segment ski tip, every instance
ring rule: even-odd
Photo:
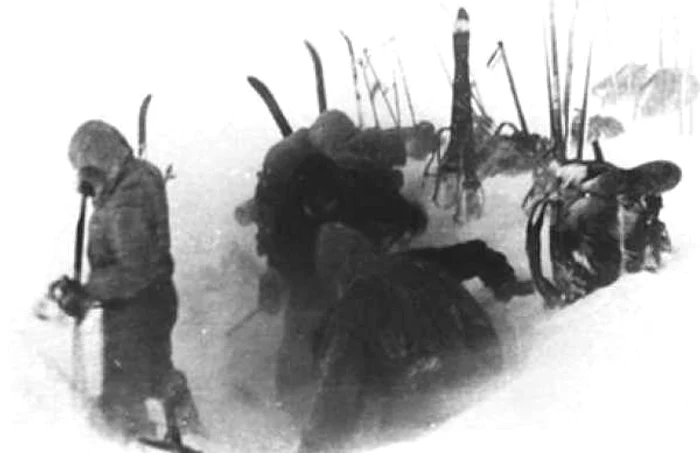
[[[459,8],[455,25],[455,33],[463,33],[469,31],[469,16],[464,8]]]
[[[144,111],[149,105],[151,101],[152,96],[151,94],[147,94],[142,101],[141,106],[142,111]]]
[[[251,86],[257,91],[263,87],[264,87],[264,83],[261,80],[254,76],[247,76],[246,79],[249,85]]]

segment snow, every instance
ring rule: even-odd
[[[169,183],[176,276],[181,302],[180,320],[174,334],[175,364],[184,369],[213,438],[206,451],[292,451],[297,440],[297,425],[270,405],[276,345],[280,337],[280,318],[259,316],[230,338],[224,332],[256,305],[256,280],[264,265],[254,254],[253,230],[234,223],[233,208],[250,195],[264,150],[280,136],[266,110],[245,82],[245,75],[256,74],[272,88],[294,128],[308,123],[316,116],[312,70],[302,41],[309,38],[319,49],[326,73],[329,104],[354,115],[355,107],[345,45],[337,30],[341,27],[361,45],[378,46],[394,34],[398,39],[418,116],[445,125],[449,117],[449,92],[435,49],[450,63],[450,34],[458,5],[467,7],[471,20],[474,69],[487,108],[497,119],[515,120],[504,75],[485,70],[485,63],[499,38],[504,41],[529,124],[543,132],[545,105],[539,25],[545,5],[504,0],[471,5],[455,1],[401,6],[403,20],[390,20],[403,2],[364,2],[330,6],[328,2],[255,2],[243,8],[214,3],[188,7],[124,2],[114,9],[92,3],[66,2],[5,7],[2,42],[14,44],[5,58],[12,63],[2,90],[3,141],[8,157],[1,191],[8,215],[2,233],[6,292],[2,350],[6,440],[24,450],[123,451],[128,448],[97,437],[86,427],[85,408],[75,402],[65,377],[70,374],[70,322],[39,323],[30,312],[49,281],[71,271],[74,228],[79,203],[66,153],[69,136],[82,121],[98,116],[116,125],[135,143],[137,110],[142,97],[153,92],[148,122],[149,158],[163,168],[173,162],[177,178]],[[693,273],[698,267],[696,198],[698,136],[679,135],[677,115],[634,122],[619,111],[628,133],[601,144],[609,160],[627,167],[652,159],[671,159],[684,169],[682,184],[665,197],[663,214],[676,249],[659,273],[630,275],[564,310],[544,311],[540,297],[517,298],[507,305],[496,303],[478,283],[470,286],[489,311],[505,344],[508,371],[491,386],[465,398],[466,411],[422,437],[377,451],[467,450],[500,451],[531,447],[543,451],[632,449],[698,451],[692,423],[700,406],[695,355],[697,308]],[[507,254],[521,277],[529,275],[524,249],[525,217],[518,206],[529,184],[529,176],[492,178],[486,182],[487,205],[484,217],[455,230],[449,214],[431,206],[431,229],[417,244],[437,244],[478,237]],[[656,61],[654,9],[635,7],[634,21],[628,21],[630,3],[619,1],[610,6],[610,16],[620,24],[594,55],[593,81],[634,57]],[[94,312],[84,328],[91,394],[98,393],[99,312]],[[665,2],[664,17],[682,24],[691,21],[679,3]],[[693,42],[696,29],[686,27],[678,44]],[[422,190],[413,177],[405,192],[418,197]],[[421,167],[412,163],[405,172],[415,178]],[[622,44],[634,41],[640,45],[628,49]],[[374,61],[390,58],[380,52]]]

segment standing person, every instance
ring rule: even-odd
[[[184,374],[173,366],[171,335],[177,317],[178,299],[172,278],[174,265],[170,250],[169,218],[164,178],[159,170],[149,162],[136,158],[127,141],[117,129],[102,121],[93,120],[80,125],[70,141],[69,160],[77,171],[81,190],[93,196],[93,210],[88,229],[88,255],[90,274],[85,285],[72,281],[65,286],[60,304],[68,313],[81,316],[92,301],[99,301],[104,308],[103,319],[104,348],[103,353],[103,386],[98,405],[107,431],[127,439],[154,434],[145,403],[147,398],[156,398],[173,410],[181,429],[202,434],[202,427]]]

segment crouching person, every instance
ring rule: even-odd
[[[170,250],[169,220],[164,178],[154,165],[134,157],[131,147],[119,131],[110,125],[100,121],[88,121],[79,127],[71,139],[69,150],[70,163],[77,170],[81,189],[93,197],[93,210],[88,229],[88,258],[91,272],[85,285],[73,281],[65,286],[61,304],[69,314],[80,316],[93,300],[103,307],[103,383],[98,408],[107,432],[126,439],[153,435],[153,424],[149,421],[145,401],[149,398],[158,399],[175,416],[182,430],[201,433],[202,427],[184,374],[173,366],[171,335],[177,317],[178,297],[172,278],[174,265]]]

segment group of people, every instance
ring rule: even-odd
[[[478,239],[447,247],[396,251],[396,245],[424,232],[429,220],[423,207],[402,197],[400,171],[370,158],[354,156],[346,143],[363,143],[364,150],[371,141],[340,111],[325,112],[310,129],[301,128],[272,147],[265,158],[253,198],[239,208],[239,218],[247,218],[257,226],[257,253],[267,258],[268,270],[259,281],[259,303],[264,312],[277,313],[288,293],[283,336],[277,359],[276,382],[279,405],[293,412],[300,402],[295,399],[314,400],[311,419],[303,431],[301,451],[320,451],[352,430],[357,421],[357,399],[421,375],[432,379],[434,371],[423,366],[433,359],[452,364],[444,351],[474,350],[491,372],[501,366],[500,345],[486,314],[460,284],[465,280],[478,276],[500,301],[534,292],[532,281],[519,281],[505,256]],[[126,439],[155,434],[144,404],[147,398],[157,398],[174,411],[183,430],[204,432],[184,374],[173,365],[171,335],[177,316],[178,301],[173,279],[174,262],[170,249],[169,216],[164,177],[154,165],[136,157],[124,136],[110,124],[94,120],[81,125],[70,140],[69,159],[78,174],[80,192],[92,197],[94,209],[89,222],[88,257],[91,271],[86,282],[63,280],[59,305],[72,316],[81,317],[96,300],[103,307],[104,361],[103,384],[98,406],[100,426]],[[587,246],[589,259],[608,263],[597,239],[602,234],[596,209],[603,202],[589,197],[584,201],[574,201],[557,233],[574,249]],[[642,210],[653,210],[657,219],[661,198],[647,197]],[[356,388],[344,398],[333,392],[342,386]],[[300,388],[317,389],[311,399]],[[577,180],[579,186],[592,180],[590,176]],[[453,369],[465,372],[462,363]],[[605,222],[612,221],[606,210]]]

